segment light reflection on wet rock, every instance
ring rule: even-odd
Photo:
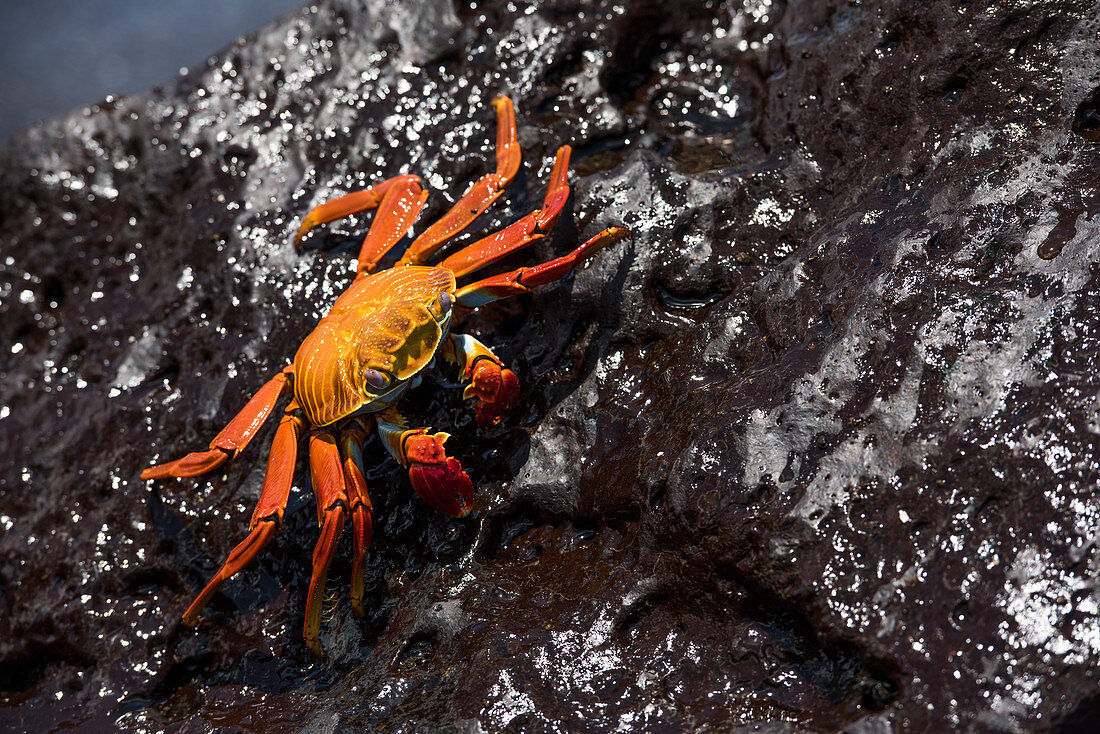
[[[998,5],[694,3],[461,2],[328,2],[309,5],[226,49],[203,68],[150,93],[111,100],[25,130],[0,153],[0,680],[0,728],[13,731],[390,730],[664,731],[673,728],[870,731],[1073,727],[1094,719],[1100,644],[1098,457],[1100,149],[1095,143],[1100,25],[1085,9]],[[638,234],[561,284],[470,318],[467,328],[514,364],[525,386],[518,411],[499,428],[479,431],[454,391],[428,384],[409,397],[412,416],[447,431],[479,489],[478,511],[458,522],[419,503],[394,463],[380,458],[367,477],[376,505],[376,533],[367,571],[366,620],[355,620],[346,601],[350,557],[342,551],[332,573],[323,664],[309,659],[299,635],[316,522],[305,469],[299,471],[283,529],[260,560],[223,588],[198,632],[179,627],[180,613],[243,533],[262,479],[267,432],[225,471],[196,480],[148,485],[137,474],[156,459],[206,444],[255,388],[280,367],[345,286],[366,218],[335,224],[297,253],[289,242],[301,216],[319,202],[400,173],[419,173],[433,192],[425,219],[437,216],[488,166],[493,134],[488,99],[502,90],[516,99],[526,172],[475,230],[495,229],[536,206],[558,142],[575,146],[573,217],[517,264],[543,259],[602,227],[624,222]]]

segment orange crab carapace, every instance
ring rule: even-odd
[[[496,171],[480,178],[441,219],[418,236],[393,268],[373,273],[380,259],[410,229],[428,197],[416,175],[397,176],[314,208],[300,224],[296,244],[315,226],[374,208],[377,212],[361,248],[354,281],[301,344],[291,364],[265,384],[204,450],[143,471],[143,479],[197,476],[235,457],[252,439],[283,396],[293,393],[273,438],[263,487],[247,534],[184,614],[184,622],[192,625],[220,585],[256,557],[280,527],[290,491],[299,443],[308,434],[308,454],[321,534],[315,549],[304,624],[305,643],[315,655],[323,654],[318,635],[327,571],[345,525],[350,521],[353,537],[351,600],[354,611],[361,616],[365,557],[371,538],[372,508],[364,478],[362,445],[374,427],[386,448],[408,471],[413,488],[433,507],[452,516],[464,516],[472,506],[473,486],[458,460],[445,454],[446,434],[410,427],[393,406],[403,393],[420,381],[420,373],[438,355],[456,366],[465,385],[463,396],[474,399],[479,424],[494,424],[514,405],[519,393],[519,380],[488,348],[472,337],[450,331],[455,315],[560,279],[600,249],[629,235],[624,228],[608,228],[566,255],[533,267],[518,269],[458,287],[457,280],[545,236],[552,227],[568,197],[567,170],[570,147],[559,148],[542,207],[500,231],[483,238],[431,266],[425,264],[451,238],[458,234],[498,198],[520,167],[513,103],[501,95],[492,101],[497,113]]]

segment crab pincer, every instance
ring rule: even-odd
[[[456,517],[464,517],[472,507],[474,489],[472,482],[458,459],[447,456],[443,445],[449,436],[445,433],[428,434],[424,432],[407,436],[403,444],[411,483],[416,491],[429,505],[446,514]]]
[[[464,398],[476,398],[475,417],[479,425],[484,426],[496,425],[515,405],[519,396],[520,385],[518,378],[512,370],[503,367],[490,359],[480,359],[472,366],[469,385],[465,388],[463,394]]]

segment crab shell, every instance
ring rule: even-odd
[[[329,313],[303,342],[294,358],[295,398],[313,426],[327,426],[359,412],[375,412],[390,406],[401,394],[415,375],[431,362],[450,328],[456,281],[453,272],[439,267],[408,266],[379,272],[358,280],[337,300]],[[382,388],[373,387],[367,380],[368,370],[374,370],[387,378]]]

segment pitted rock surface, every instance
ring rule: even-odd
[[[0,153],[0,712],[4,731],[804,731],[1085,730],[1100,711],[1100,501],[1100,274],[1100,8],[1096,4],[845,2],[406,2],[320,0],[241,40],[183,79],[29,127]],[[197,631],[180,626],[180,614],[247,528],[274,423],[226,469],[195,480],[142,483],[140,469],[202,447],[292,353],[343,288],[368,216],[319,229],[300,254],[289,244],[299,220],[315,204],[389,176],[416,172],[434,192],[422,222],[431,221],[492,163],[493,94],[514,97],[526,171],[472,233],[490,232],[538,206],[557,144],[574,145],[573,202],[554,234],[500,268],[547,260],[606,226],[623,223],[636,233],[563,282],[475,314],[461,327],[494,347],[524,381],[519,408],[496,429],[479,430],[454,389],[429,381],[404,402],[412,417],[454,436],[449,444],[479,487],[476,511],[462,521],[443,517],[417,499],[400,468],[369,443],[376,529],[368,567],[367,618],[355,619],[347,602],[348,546],[333,566],[322,663],[310,659],[300,635],[316,521],[305,466],[300,466],[283,530],[259,560],[222,588]]]

